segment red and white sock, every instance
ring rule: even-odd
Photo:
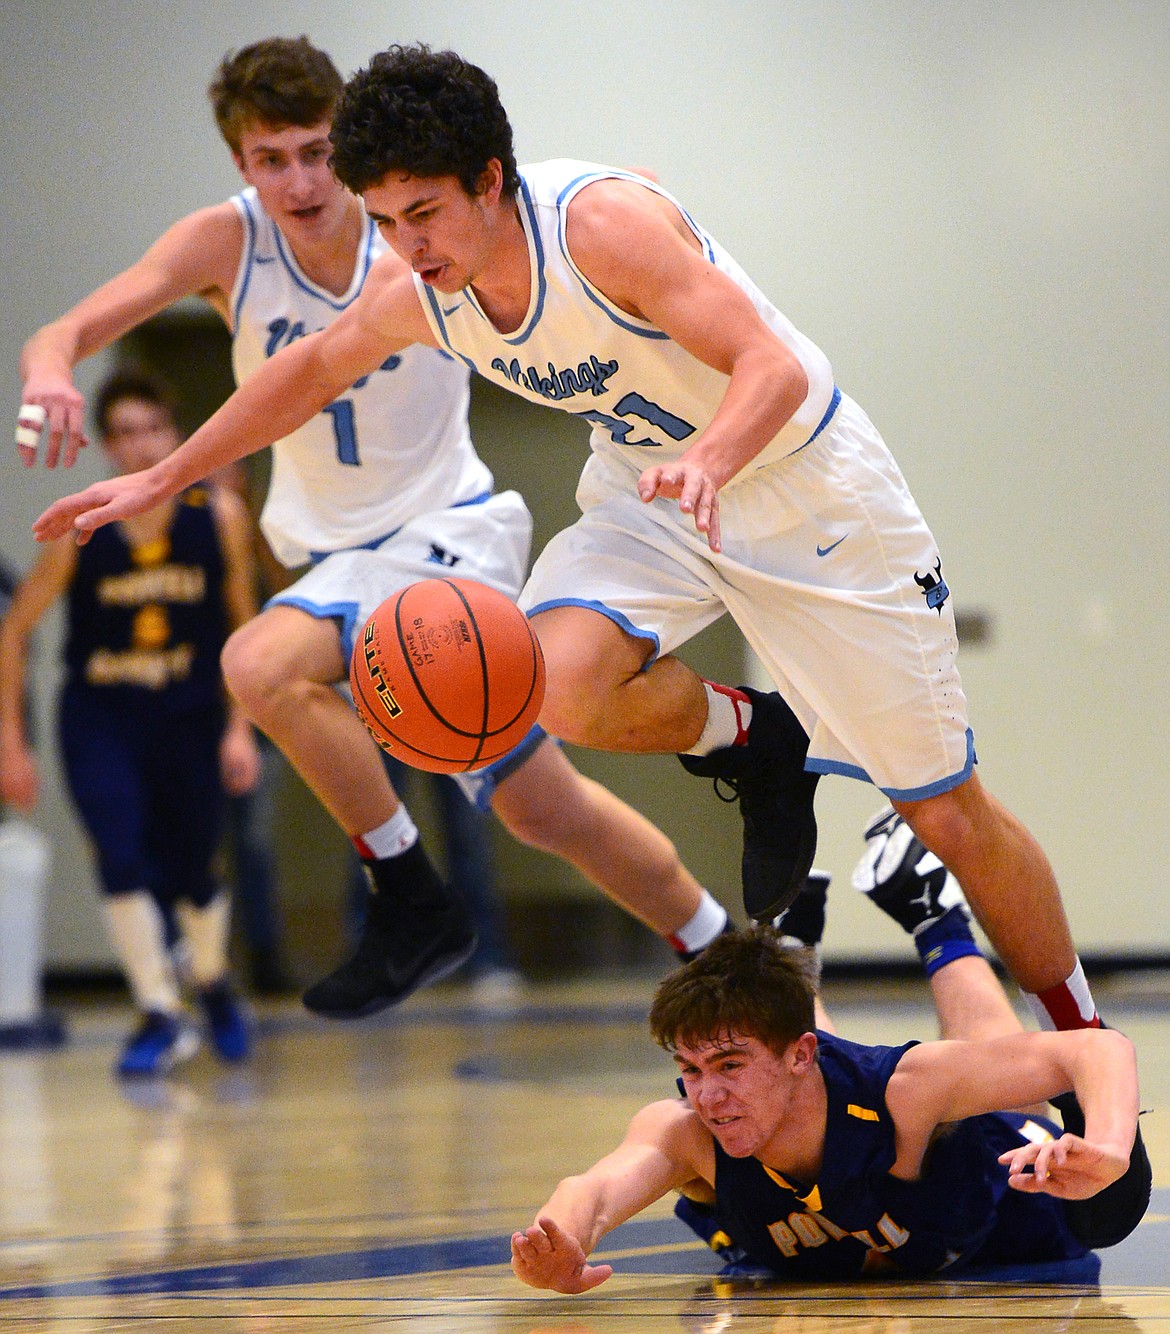
[[[352,841],[361,858],[367,862],[400,856],[418,841],[419,832],[404,805],[399,805],[393,816],[376,828],[358,836],[353,837]]]
[[[1065,1031],[1084,1028],[1101,1028],[1101,1022],[1079,959],[1073,971],[1066,981],[1037,994],[1024,993],[1041,1028],[1050,1031]]]
[[[723,932],[728,922],[728,913],[707,890],[703,890],[700,905],[693,916],[668,939],[673,949],[680,955],[692,955],[703,949]]]
[[[752,705],[748,696],[741,690],[702,679],[707,698],[708,710],[704,728],[694,746],[684,753],[696,756],[704,756],[715,750],[729,746],[746,744],[752,713]]]

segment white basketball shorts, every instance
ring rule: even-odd
[[[809,446],[776,463],[749,470],[719,494],[723,551],[716,555],[672,499],[642,504],[635,490],[637,473],[615,460],[591,455],[577,491],[582,518],[554,538],[539,557],[519,601],[529,615],[564,604],[591,608],[652,645],[652,657],[672,651],[727,611],[811,736],[807,769],[867,779],[896,799],[916,800],[951,789],[970,775],[975,756],[958,669],[954,616],[937,546],[893,458],[863,411],[845,396],[831,422]]]

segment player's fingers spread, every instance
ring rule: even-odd
[[[612,1266],[606,1265],[586,1267],[581,1276],[581,1291],[593,1289],[613,1275]]]

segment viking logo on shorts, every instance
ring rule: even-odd
[[[938,611],[940,616],[942,607],[949,596],[949,589],[941,573],[941,559],[936,559],[934,573],[929,573],[924,577],[915,572],[914,579],[926,598],[927,606]]]
[[[401,715],[402,709],[384,678],[380,664],[375,661],[376,649],[373,642],[375,631],[375,627],[371,624],[366,626],[363,637],[363,651],[367,667],[377,696],[391,718],[396,718]]]

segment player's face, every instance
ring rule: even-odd
[[[385,240],[427,284],[445,293],[454,293],[475,282],[491,256],[496,228],[501,175],[498,161],[491,161],[478,194],[469,195],[456,176],[421,177],[391,173],[362,193],[367,212],[378,226]]]
[[[103,444],[119,471],[126,474],[150,467],[167,457],[181,442],[181,435],[168,411],[151,401],[127,397],[116,401],[110,408]]]
[[[345,224],[348,195],[329,167],[330,148],[328,120],[311,127],[251,125],[243,131],[235,161],[246,182],[256,188],[262,205],[284,233],[295,240],[323,240]]]
[[[689,1102],[721,1147],[732,1157],[763,1156],[778,1138],[783,1136],[796,1085],[800,1063],[792,1060],[795,1043],[779,1056],[756,1037],[729,1034],[712,1041],[677,1047],[676,1058]]]

